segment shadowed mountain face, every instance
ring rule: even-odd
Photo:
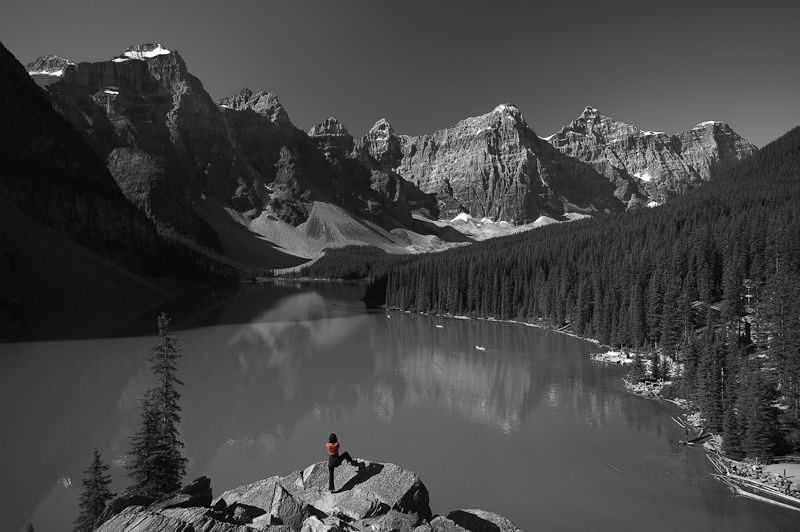
[[[387,229],[411,224],[411,209],[422,207],[435,211],[435,201],[395,174],[383,172],[367,157],[361,157],[353,151],[354,141],[345,128],[334,119],[329,119],[306,134],[293,126],[275,93],[253,93],[248,89],[242,89],[218,102],[223,111],[233,143],[252,165],[270,184],[271,196],[267,208],[275,217],[296,226],[308,221],[313,201],[321,201],[342,207],[352,214],[378,223]],[[334,137],[345,144],[334,150],[331,142]]]
[[[238,154],[231,145],[221,112],[204,89],[200,81],[189,73],[181,56],[158,45],[133,46],[116,59],[101,62],[55,65],[59,70],[49,76],[60,78],[46,85],[55,106],[88,141],[108,167],[128,199],[152,219],[214,242],[196,213],[195,204],[210,195],[241,211],[260,210],[267,195],[262,178]],[[28,66],[28,71],[44,68],[35,62]]]
[[[5,47],[0,46],[0,180],[0,202],[3,220],[0,236],[0,299],[23,301],[25,305],[53,305],[61,299],[70,299],[82,293],[105,292],[104,297],[121,296],[125,289],[108,291],[101,280],[105,277],[117,279],[118,287],[125,285],[132,290],[154,290],[122,268],[141,274],[159,274],[159,241],[153,224],[127,201],[108,169],[76,131],[56,112],[22,66]],[[62,290],[63,278],[77,271],[84,271],[83,277],[70,279],[78,286]],[[50,60],[51,68],[75,69],[61,60]]]
[[[293,126],[276,94],[243,89],[215,103],[205,91],[200,81],[189,73],[181,55],[156,43],[132,47],[119,56],[107,61],[77,64],[52,55],[27,65],[31,76],[50,93],[57,110],[83,135],[106,164],[128,199],[154,221],[173,227],[241,260],[263,264],[253,253],[239,253],[241,242],[232,242],[223,211],[227,210],[232,220],[250,230],[254,247],[259,247],[259,234],[275,232],[262,226],[270,220],[296,227],[309,220],[314,202],[329,203],[342,208],[352,215],[390,229],[412,223],[411,211],[418,199],[429,212],[435,212],[435,202],[396,175],[387,175],[373,168],[369,161],[352,158],[342,161],[327,158],[313,139]],[[258,217],[262,220],[254,227],[250,222]]]
[[[754,154],[757,148],[736,134],[726,123],[710,121],[700,123],[691,129],[674,135],[642,130],[635,126],[616,121],[599,113],[595,108],[587,107],[578,118],[550,137],[548,141],[562,153],[588,163],[610,180],[615,186],[615,196],[633,206],[643,202],[660,204],[712,178],[726,167]]]

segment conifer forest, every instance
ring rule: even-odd
[[[672,379],[671,395],[689,400],[705,417],[707,428],[722,434],[728,456],[768,458],[800,451],[800,128],[795,128],[751,157],[685,196],[673,198],[663,208],[630,210],[624,214],[560,224],[433,254],[397,257],[378,252],[355,254],[353,250],[334,251],[300,274],[344,278],[367,275],[372,279],[365,298],[368,303],[385,303],[389,307],[420,312],[529,322],[595,339],[608,346],[641,354],[653,361],[650,377]]]

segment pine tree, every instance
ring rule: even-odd
[[[771,405],[772,400],[770,387],[763,377],[761,369],[757,358],[750,365],[745,379],[743,394],[745,408],[744,415],[745,433],[743,441],[743,448],[748,456],[768,459],[772,457],[775,444],[775,437],[774,433],[775,421],[774,409]]]
[[[26,528],[26,532],[35,532],[35,530],[32,524],[30,523],[29,523]]]
[[[94,530],[96,521],[105,509],[107,502],[114,497],[108,488],[111,482],[110,475],[106,474],[109,468],[107,464],[103,463],[99,452],[94,448],[92,464],[84,472],[87,476],[82,480],[83,488],[79,504],[81,510],[74,527],[74,532],[90,532]],[[29,524],[28,531],[32,531],[33,527]]]
[[[646,377],[646,373],[645,368],[641,355],[635,354],[633,357],[633,361],[632,368],[628,376],[629,380],[633,383],[637,383],[641,381]]]
[[[141,422],[139,432],[130,438],[133,458],[128,475],[135,483],[131,491],[157,497],[180,488],[182,478],[186,473],[187,459],[180,454],[184,444],[180,441],[178,429],[181,408],[178,403],[181,396],[176,387],[183,384],[176,376],[177,368],[176,363],[180,350],[177,346],[177,339],[171,335],[170,319],[163,313],[158,317],[159,341],[151,349],[153,355],[150,359],[151,369],[157,380],[157,385],[146,392],[141,402]]]

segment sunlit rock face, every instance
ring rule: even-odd
[[[534,220],[541,215],[558,215],[568,212],[609,212],[622,210],[623,204],[614,195],[613,187],[591,167],[579,161],[564,156],[536,135],[526,122],[518,108],[511,104],[501,104],[487,114],[463,120],[452,127],[421,137],[398,136],[402,157],[393,150],[392,131],[386,132],[387,139],[370,143],[372,151],[382,150],[384,160],[395,166],[398,173],[425,192],[435,193],[442,218],[452,218],[463,212],[479,219],[486,217],[496,220],[521,222]]]
[[[31,77],[40,86],[45,86],[58,81],[64,76],[64,72],[71,66],[75,66],[75,63],[57,55],[45,55],[26,65],[26,69]]]
[[[484,510],[455,510],[446,517],[432,515],[428,490],[415,473],[394,464],[357,460],[356,464],[342,464],[335,471],[335,491],[328,491],[328,462],[318,462],[284,477],[275,476],[224,492],[210,504],[210,484],[207,478],[198,479],[184,488],[155,502],[123,496],[111,502],[97,532],[187,532],[192,529],[219,532],[242,532],[246,530],[265,530],[277,532],[356,531],[372,532],[381,530],[407,532],[417,529],[442,531],[449,530],[519,532],[518,528],[506,518]]]
[[[342,160],[352,153],[354,146],[354,139],[343,125],[335,117],[330,117],[309,130],[308,134],[312,141],[325,156],[329,160],[333,162]]]
[[[288,113],[280,102],[276,93],[261,91],[254,94],[249,88],[243,88],[229,96],[221,99],[217,102],[221,107],[239,111],[250,110],[269,119],[273,123],[288,131],[294,130],[294,126],[290,121]]]
[[[594,107],[587,107],[578,118],[550,137],[548,141],[562,153],[590,164],[614,185],[616,197],[632,206],[653,202],[660,204],[710,179],[725,167],[752,155],[757,149],[737,134],[726,123],[710,121],[701,123],[689,130],[672,135],[661,132],[645,131],[635,126],[616,121],[601,114]]]

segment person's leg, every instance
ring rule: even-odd
[[[329,467],[329,491],[334,491],[334,467]]]
[[[355,465],[356,463],[349,454],[348,452],[343,452],[340,456],[341,459],[340,464],[342,460],[347,460],[351,465]]]

